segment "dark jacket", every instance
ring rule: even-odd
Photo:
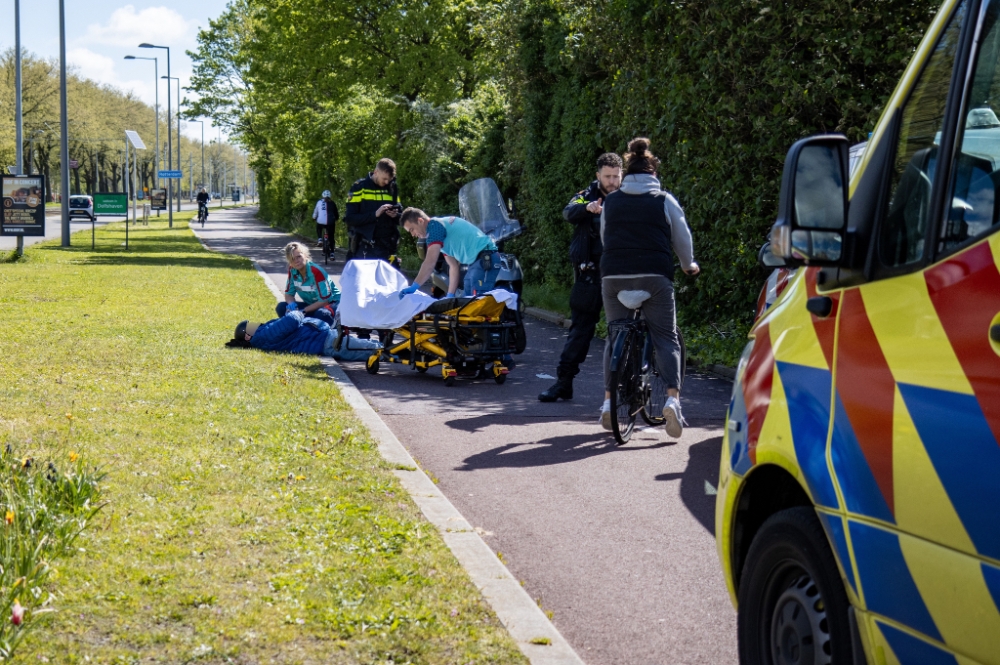
[[[595,215],[586,210],[587,204],[606,197],[599,186],[599,182],[595,180],[588,188],[578,193],[563,210],[564,219],[575,226],[575,230],[570,247],[570,259],[576,270],[580,269],[581,264],[593,263],[595,268],[599,268],[603,249],[600,233],[600,214]]]
[[[604,203],[605,248],[601,273],[602,277],[613,276],[657,274],[673,279],[673,255],[671,237],[671,228],[664,209],[667,193],[662,191],[629,195],[620,190],[608,196]]]
[[[331,330],[328,324],[317,319],[306,317],[301,311],[291,310],[281,317],[268,322],[260,326],[252,337],[249,343],[251,347],[267,351],[279,351],[315,355],[322,354]]]
[[[344,219],[351,234],[360,234],[366,241],[371,242],[392,254],[396,253],[400,236],[397,218],[384,214],[376,218],[376,213],[379,207],[388,203],[398,203],[398,191],[394,180],[385,188],[379,187],[372,179],[370,175],[355,182],[350,189]]]
[[[683,270],[695,261],[691,235],[683,210],[673,195],[663,190],[657,176],[650,174],[630,174],[623,178],[620,189],[605,198],[601,233],[604,243],[601,271],[601,277],[649,274],[662,275],[672,279],[674,270],[673,253],[679,258]]]

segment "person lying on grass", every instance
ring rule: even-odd
[[[234,338],[225,344],[230,347],[253,348],[263,350],[328,356],[340,361],[368,360],[374,350],[382,348],[378,342],[343,334],[338,319],[332,327],[324,321],[306,316],[297,307],[296,303],[288,303],[284,316],[265,323],[242,321],[235,327]]]

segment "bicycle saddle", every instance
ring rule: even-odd
[[[641,308],[644,302],[650,298],[651,294],[644,290],[622,290],[617,295],[618,300],[627,308],[631,310],[635,310]]]

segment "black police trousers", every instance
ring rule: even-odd
[[[572,321],[557,369],[558,379],[571,379],[579,373],[579,365],[585,361],[599,321],[602,307],[600,271],[596,270],[577,271],[577,278],[571,291],[570,302]]]

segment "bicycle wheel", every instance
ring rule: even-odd
[[[649,362],[643,369],[643,405],[641,413],[643,419],[649,426],[660,426],[664,424],[664,419],[662,415],[662,410],[666,403],[667,395],[666,384],[661,377],[655,363],[656,355],[654,350],[649,355]]]
[[[677,328],[678,343],[679,343],[681,353],[680,366],[680,388],[683,388],[686,373],[687,351],[683,336],[680,328]]]
[[[610,400],[612,431],[619,446],[627,443],[634,429],[636,414],[642,407],[641,376],[641,336],[633,330],[627,329],[619,334],[624,337],[620,346],[616,343],[616,351],[621,350],[612,357],[611,385],[612,387]],[[617,355],[617,364],[614,360]]]

